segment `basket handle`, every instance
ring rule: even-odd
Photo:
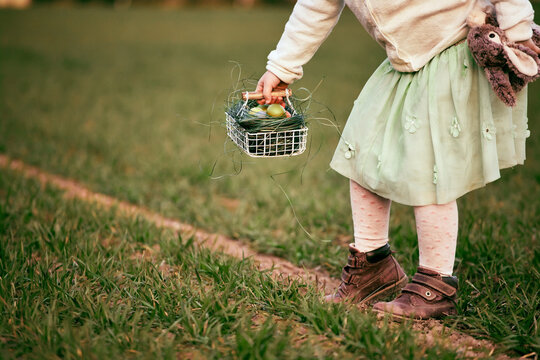
[[[265,98],[262,92],[243,92],[242,95],[243,100],[248,100],[252,99],[257,100]],[[272,97],[287,97],[287,98],[292,95],[292,90],[287,88],[283,90],[273,91],[271,94]]]

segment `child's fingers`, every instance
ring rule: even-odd
[[[537,46],[535,44],[532,39],[527,39],[529,40],[523,41],[517,43],[527,47],[538,54],[540,54],[540,48]]]
[[[264,99],[266,104],[268,104],[272,103],[273,97],[272,99],[271,93],[273,89],[272,85],[267,82],[265,82],[264,85],[262,92],[263,92]]]
[[[262,93],[263,93],[264,96],[264,92],[266,81],[265,82],[266,78],[265,75],[263,75],[258,82],[256,87],[255,92]],[[257,103],[261,104],[259,105],[265,104],[266,100],[264,97],[263,99],[257,100]]]
[[[289,85],[283,82],[275,75],[268,70],[260,79],[257,84],[256,92],[262,92],[263,96],[263,102],[259,101],[258,100],[259,104],[266,104],[283,102],[283,96],[275,96],[273,97],[271,93],[276,89],[285,89]]]

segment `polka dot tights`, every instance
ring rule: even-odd
[[[447,204],[420,206],[414,207],[419,251],[419,265],[438,272],[444,275],[451,275],[453,270],[456,249],[458,222],[458,213],[456,200]],[[388,241],[389,220],[391,201],[381,197],[363,188],[351,179],[350,184],[351,205],[354,229],[355,247],[364,252],[370,251],[385,245]]]

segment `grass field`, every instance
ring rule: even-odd
[[[322,303],[317,290],[294,281],[277,281],[255,268],[249,260],[239,261],[195,247],[192,241],[156,228],[142,218],[127,218],[114,211],[107,211],[92,205],[62,198],[60,192],[5,170],[0,182],[3,245],[0,251],[2,278],[0,289],[2,296],[1,340],[0,351],[2,358],[22,357],[39,358],[75,357],[110,358],[117,356],[171,358],[313,358],[401,358],[438,357],[451,359],[457,356],[442,339],[429,346],[418,342],[409,324],[394,326],[388,323],[378,325],[374,315],[368,316],[356,310]]]
[[[232,61],[242,64],[241,78],[257,78],[264,70],[265,58],[279,37],[289,9],[272,8],[253,11],[213,10],[166,11],[151,9],[120,11],[97,8],[69,9],[38,8],[22,12],[0,11],[0,151],[50,172],[73,178],[93,189],[252,245],[258,251],[275,254],[307,267],[320,266],[338,275],[352,232],[347,180],[329,170],[328,164],[339,135],[334,129],[312,120],[309,153],[293,159],[255,160],[242,156],[226,141],[223,125],[223,103],[238,75]],[[138,220],[125,218],[85,205],[60,199],[54,189],[45,189],[0,169],[1,312],[0,351],[12,357],[42,351],[49,357],[83,354],[113,356],[133,350],[136,357],[153,351],[172,356],[180,350],[216,358],[233,349],[239,358],[255,350],[262,357],[281,352],[287,357],[329,357],[385,354],[389,359],[399,353],[403,358],[460,356],[441,346],[422,347],[407,327],[377,329],[370,315],[322,305],[310,289],[306,299],[299,295],[299,283],[283,286],[256,272],[248,262],[238,262],[193,248],[187,239],[177,239]],[[540,351],[537,323],[540,300],[540,275],[538,237],[540,182],[540,145],[536,134],[540,131],[540,84],[530,86],[528,158],[524,166],[504,171],[502,179],[459,200],[460,220],[456,273],[461,279],[459,315],[445,321],[447,325],[500,344],[498,351],[521,355]],[[322,80],[311,110],[315,117],[335,119],[342,127],[356,96],[384,54],[347,12],[305,71],[305,78],[295,86],[313,89]],[[418,261],[412,209],[397,205],[392,209],[391,236],[396,256],[411,275]],[[179,268],[173,282],[164,281],[157,261],[135,260],[131,256],[157,244],[161,250],[156,258]],[[297,326],[306,327],[307,341],[289,347]],[[200,291],[205,288],[230,297],[231,305],[223,304]],[[114,285],[117,273],[125,274],[125,289]],[[208,307],[209,318],[188,311]],[[116,238],[114,247],[101,244],[107,238]],[[298,220],[280,187],[284,188],[294,207]],[[87,279],[74,285],[73,279],[84,275]],[[261,344],[262,350],[249,349],[252,343]],[[249,294],[248,288],[262,289],[261,293]],[[194,271],[196,263],[204,270],[202,275]],[[298,221],[312,234],[307,237]],[[263,321],[274,316],[284,321]]]

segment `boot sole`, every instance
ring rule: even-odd
[[[422,322],[430,320],[439,320],[452,315],[457,315],[457,311],[455,309],[451,311],[442,314],[436,317],[422,318],[414,317],[414,315],[409,316],[399,315],[388,312],[383,311],[376,309],[371,310],[376,313],[379,320],[385,318],[383,317],[388,316],[394,321],[401,323],[401,322],[412,321],[416,323],[418,322]]]
[[[408,283],[408,278],[406,275],[395,283],[378,290],[374,292],[356,304],[360,306],[365,305],[369,305],[375,302],[380,299],[391,295],[400,292],[403,287]]]

